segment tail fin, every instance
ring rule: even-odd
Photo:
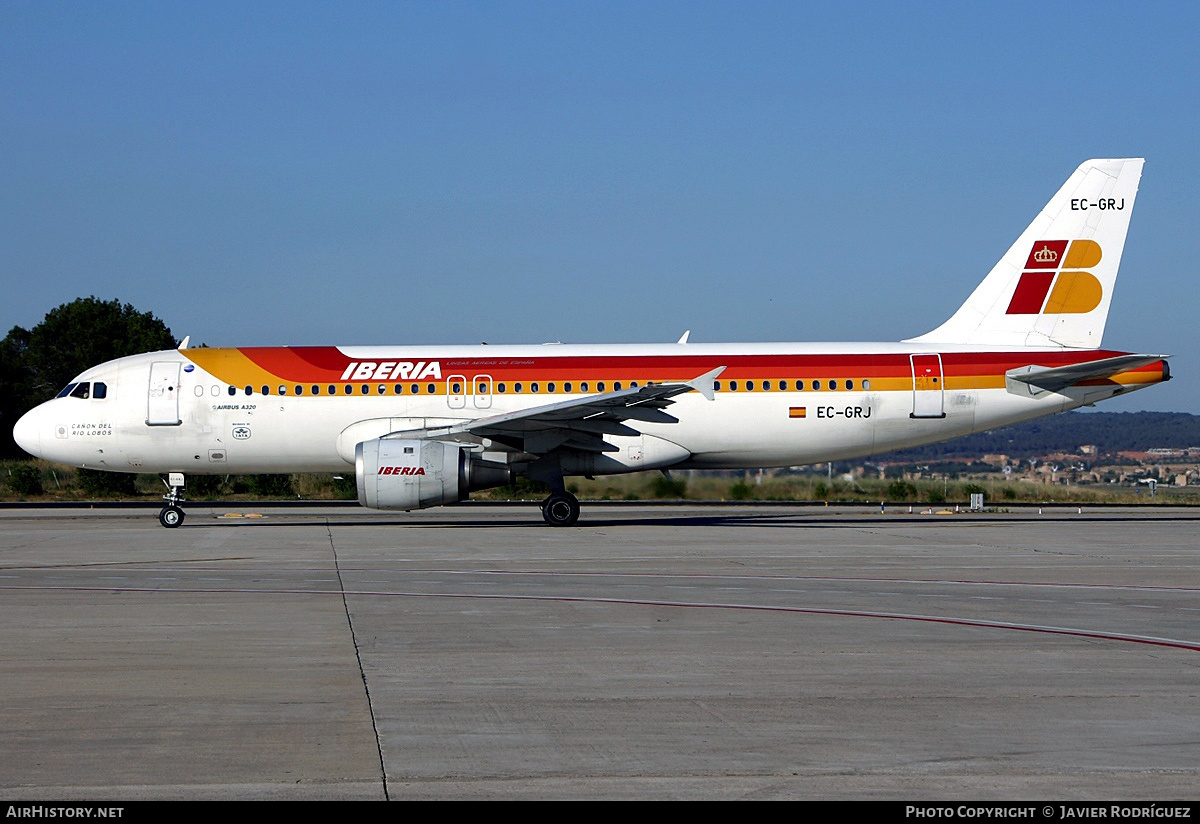
[[[934,330],[907,342],[1096,348],[1100,346],[1144,159],[1094,159],[1082,163],[950,320]]]

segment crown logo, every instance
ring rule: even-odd
[[[1058,253],[1047,246],[1045,246],[1041,249],[1034,253],[1033,257],[1036,262],[1055,262],[1058,258]]]
[[[1099,243],[1090,239],[1069,240],[1035,240],[1006,311],[1006,315],[1039,315],[1083,314],[1094,311],[1103,300],[1105,287],[1088,269],[1095,267],[1102,260],[1102,251]]]

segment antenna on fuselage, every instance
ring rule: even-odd
[[[189,343],[190,339],[190,335],[184,337],[177,347],[177,349],[183,350],[188,348]]]

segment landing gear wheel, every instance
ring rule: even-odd
[[[564,527],[574,525],[578,519],[580,512],[580,506],[578,500],[571,494],[566,492],[552,494],[542,503],[542,514],[546,523],[552,526]]]
[[[159,514],[159,519],[161,526],[169,528],[176,528],[182,524],[185,516],[184,512],[179,506],[169,505],[163,508]]]

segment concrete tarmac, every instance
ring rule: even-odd
[[[1180,509],[1065,509],[942,515],[830,507],[585,506],[577,529],[544,527],[536,507],[453,507],[408,514],[325,507],[216,509],[193,503],[181,529],[161,529],[152,510],[5,510],[0,513],[0,797],[7,799],[612,799],[1195,800],[1200,786],[1200,511]]]

